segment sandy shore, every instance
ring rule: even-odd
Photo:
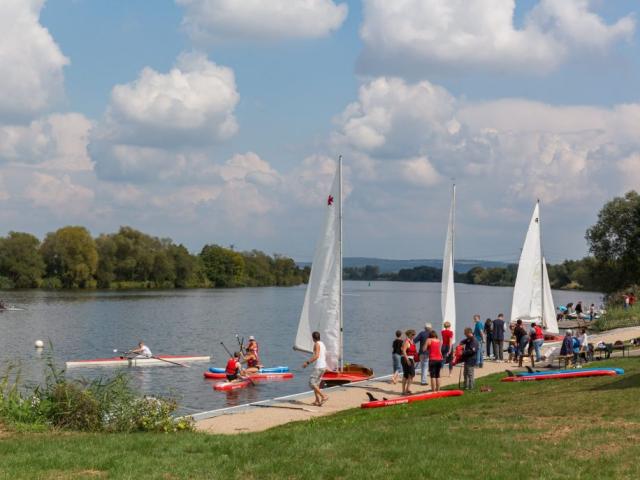
[[[231,410],[227,413],[201,419],[195,424],[198,430],[211,433],[230,434],[261,431],[291,422],[309,420],[313,418],[333,414],[340,411],[358,407],[367,400],[366,392],[371,392],[374,396],[392,398],[399,396],[401,391],[401,384],[390,384],[388,377],[331,389],[327,393],[331,399],[321,407],[311,406],[314,399],[312,393],[297,396],[293,399],[267,403],[262,407],[254,407],[238,410]],[[601,341],[612,343],[619,340],[626,341],[640,337],[640,327],[630,327],[592,335],[589,341],[593,343]],[[484,367],[475,369],[477,378],[515,368],[513,364],[485,361]],[[460,367],[455,367],[451,377],[447,377],[448,369],[443,369],[442,386],[457,385],[459,380]],[[420,376],[412,389],[413,393],[425,392],[429,388],[419,385]]]

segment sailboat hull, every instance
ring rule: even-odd
[[[345,365],[342,370],[335,371],[329,370],[324,373],[322,377],[322,387],[327,387],[341,385],[366,380],[372,378],[374,374],[373,369],[357,364],[351,364],[349,365]]]

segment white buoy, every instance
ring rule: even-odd
[[[34,343],[35,348],[40,349],[44,347],[44,342],[41,340],[36,340]]]

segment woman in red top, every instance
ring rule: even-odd
[[[429,370],[431,386],[431,390],[436,393],[440,388],[440,371],[442,367],[443,359],[441,348],[441,343],[436,332],[432,330],[426,343],[426,347],[429,357]]]
[[[403,370],[402,393],[404,395],[411,395],[410,387],[415,376],[415,362],[418,355],[417,349],[413,340],[415,336],[415,330],[408,330],[404,333],[406,337],[402,347],[402,355],[401,362]]]
[[[443,358],[443,367],[447,362],[449,365],[449,375],[450,377],[453,368],[454,338],[454,333],[451,329],[451,323],[447,321],[443,323],[444,328],[441,332],[442,341],[442,345],[441,350]]]

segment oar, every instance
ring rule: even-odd
[[[150,358],[154,359],[185,368],[190,368],[190,366],[182,363],[172,361],[156,356],[151,355],[153,356],[147,357],[139,357],[142,358]],[[131,354],[131,352],[119,351],[116,348],[112,351],[115,353],[121,353],[125,355],[125,356]],[[126,357],[135,360],[135,356],[134,358]]]
[[[237,341],[240,348],[240,351],[244,353],[244,336],[241,341],[240,338],[238,334],[235,335]]]

